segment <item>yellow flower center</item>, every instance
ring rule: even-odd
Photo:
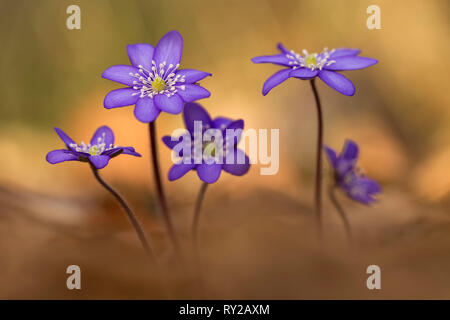
[[[160,77],[156,77],[153,81],[151,85],[153,90],[156,92],[159,92],[165,90],[166,86],[166,82],[161,78]]]
[[[214,142],[209,142],[211,143],[206,144],[203,149],[204,154],[211,155],[209,156],[215,157],[216,150],[216,146]]]
[[[96,145],[91,146],[88,150],[88,153],[93,156],[98,155],[100,152],[99,147]]]
[[[316,54],[310,54],[306,57],[305,62],[305,64],[309,67],[316,66],[317,64],[317,59]]]

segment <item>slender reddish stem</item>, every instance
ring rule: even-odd
[[[113,195],[122,207],[127,214],[130,221],[135,230],[142,245],[147,254],[154,264],[156,261],[155,256],[144,231],[136,216],[127,203],[120,194],[103,180],[99,174],[98,170],[91,163],[91,168],[95,178],[103,187]]]
[[[315,190],[315,202],[316,216],[320,235],[322,232],[322,195],[321,197],[322,189],[322,157],[323,135],[323,120],[321,104],[320,100],[315,84],[315,78],[310,81],[314,95],[316,103],[318,120],[318,133],[317,142],[316,165]]]
[[[149,122],[149,132],[152,163],[155,183],[156,185],[159,202],[161,208],[168,233],[172,243],[176,251],[179,252],[179,245],[174,229],[171,217],[169,211],[165,195],[162,184],[159,165],[156,138],[156,127],[155,122]]]

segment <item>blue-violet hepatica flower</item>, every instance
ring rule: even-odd
[[[222,170],[236,176],[241,176],[247,173],[250,167],[250,160],[243,150],[236,147],[240,140],[244,124],[244,120],[234,120],[223,117],[211,118],[207,111],[198,104],[194,103],[186,103],[183,113],[183,116],[187,132],[179,137],[164,136],[162,140],[180,159],[173,165],[169,171],[169,180],[173,181],[182,177],[191,170],[195,170],[202,181],[208,183],[215,183],[219,178]]]
[[[327,47],[320,53],[309,53],[304,49],[301,54],[285,48],[281,43],[277,45],[281,53],[279,54],[255,57],[251,60],[255,63],[270,63],[286,67],[277,72],[267,79],[263,86],[263,95],[265,95],[272,89],[291,77],[308,80],[318,77],[330,87],[345,95],[350,96],[354,95],[355,91],[355,87],[351,81],[336,71],[342,71],[362,69],[373,65],[379,62],[375,59],[358,56],[361,50],[344,48],[328,51]]]
[[[153,122],[162,111],[172,114],[177,114],[181,112],[185,103],[209,97],[211,93],[196,83],[209,75],[210,73],[192,69],[179,69],[182,54],[183,40],[181,35],[176,31],[170,31],[160,39],[155,48],[149,44],[141,43],[127,46],[127,52],[131,65],[115,65],[110,67],[103,72],[102,77],[128,86],[129,87],[114,90],[108,93],[104,100],[104,107],[108,109],[112,108],[135,105],[134,114],[139,121],[146,123]]]
[[[60,149],[51,151],[47,154],[46,159],[49,163],[54,164],[66,161],[74,161],[89,162],[98,169],[104,168],[108,163],[110,159],[121,154],[126,154],[138,157],[142,156],[135,151],[133,147],[123,147],[114,145],[114,135],[112,130],[106,126],[102,126],[96,130],[89,144],[82,142],[78,145],[64,132],[60,128],[55,128],[56,132],[65,144],[67,149]]]
[[[357,158],[358,160],[359,149],[357,144],[351,140],[347,140],[344,145],[343,149],[339,155],[332,149],[328,147],[324,147],[333,170],[336,184],[352,199],[362,203],[368,205],[375,201],[374,195],[381,193],[381,188],[377,182],[361,174],[356,166]]]

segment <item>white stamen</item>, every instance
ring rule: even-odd
[[[313,71],[317,69],[321,71],[324,66],[329,66],[337,61],[333,60],[328,60],[331,54],[336,50],[332,49],[329,53],[328,48],[325,47],[323,51],[319,54],[315,53],[309,54],[307,50],[303,49],[302,51],[303,55],[301,55],[291,50],[290,53],[287,53],[286,56],[289,60],[289,64],[294,70],[303,67],[307,68]],[[316,62],[307,61],[308,58],[314,59]]]
[[[112,145],[106,146],[105,141],[105,133],[102,133],[102,136],[97,138],[97,143],[95,144],[86,144],[82,141],[80,145],[78,145],[75,143],[70,144],[69,146],[74,149],[76,150],[74,151],[80,152],[87,153],[93,156],[100,155],[104,152],[118,147],[117,145]]]
[[[142,98],[147,97],[153,98],[156,94],[164,94],[168,97],[173,96],[177,91],[178,84],[185,82],[185,76],[177,75],[175,71],[179,68],[180,64],[174,65],[170,63],[166,69],[167,62],[164,61],[157,66],[155,61],[152,61],[151,70],[148,70],[141,65],[139,65],[139,73],[130,73],[130,75],[139,81],[133,81],[133,90],[139,90],[139,93],[133,93],[132,96],[138,95]],[[159,90],[154,88],[154,81],[158,81],[157,83],[164,86]],[[179,88],[185,91],[185,87],[184,85]]]

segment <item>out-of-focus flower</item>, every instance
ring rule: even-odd
[[[181,136],[177,137],[165,136],[162,139],[165,144],[176,152],[181,159],[171,167],[168,176],[171,181],[178,179],[191,170],[196,170],[199,177],[203,182],[210,183],[216,182],[219,178],[222,170],[236,176],[240,176],[246,174],[250,167],[250,162],[248,157],[243,150],[237,148],[244,125],[244,120],[234,120],[223,117],[211,118],[207,111],[198,104],[194,103],[186,103],[183,113],[183,116],[187,132]]]
[[[98,169],[104,168],[108,163],[110,159],[121,154],[126,154],[140,157],[141,155],[135,151],[133,147],[123,147],[114,145],[114,135],[112,130],[106,126],[102,126],[96,130],[89,144],[83,142],[79,145],[74,142],[68,135],[59,128],[55,128],[55,131],[66,145],[67,149],[60,149],[51,151],[47,154],[46,159],[49,163],[54,164],[66,161],[74,161],[89,162]]]
[[[306,50],[302,50],[302,55],[287,49],[280,43],[277,48],[282,52],[280,54],[256,57],[251,60],[255,63],[270,63],[287,67],[277,72],[267,79],[263,86],[262,94],[265,95],[273,88],[281,83],[291,77],[308,80],[318,77],[330,87],[347,96],[352,96],[355,92],[355,88],[352,82],[344,76],[336,71],[342,71],[362,69],[378,63],[376,59],[358,56],[361,50],[344,48],[328,51],[326,47],[321,53],[310,53]]]
[[[153,122],[162,111],[172,114],[177,114],[181,112],[185,103],[209,97],[210,92],[197,84],[197,82],[212,74],[192,69],[179,69],[182,54],[183,40],[180,34],[176,31],[171,31],[162,37],[156,46],[141,43],[127,46],[127,53],[132,65],[115,65],[110,67],[103,72],[102,77],[128,86],[129,87],[114,90],[108,93],[104,100],[104,107],[108,109],[112,108],[135,105],[134,114],[139,121],[146,123]]]
[[[343,149],[339,155],[332,149],[328,147],[324,147],[333,170],[336,184],[352,199],[362,203],[368,205],[375,201],[374,195],[381,193],[381,188],[378,183],[360,173],[356,165],[358,157],[359,151],[358,145],[354,142],[350,140],[346,140]]]

